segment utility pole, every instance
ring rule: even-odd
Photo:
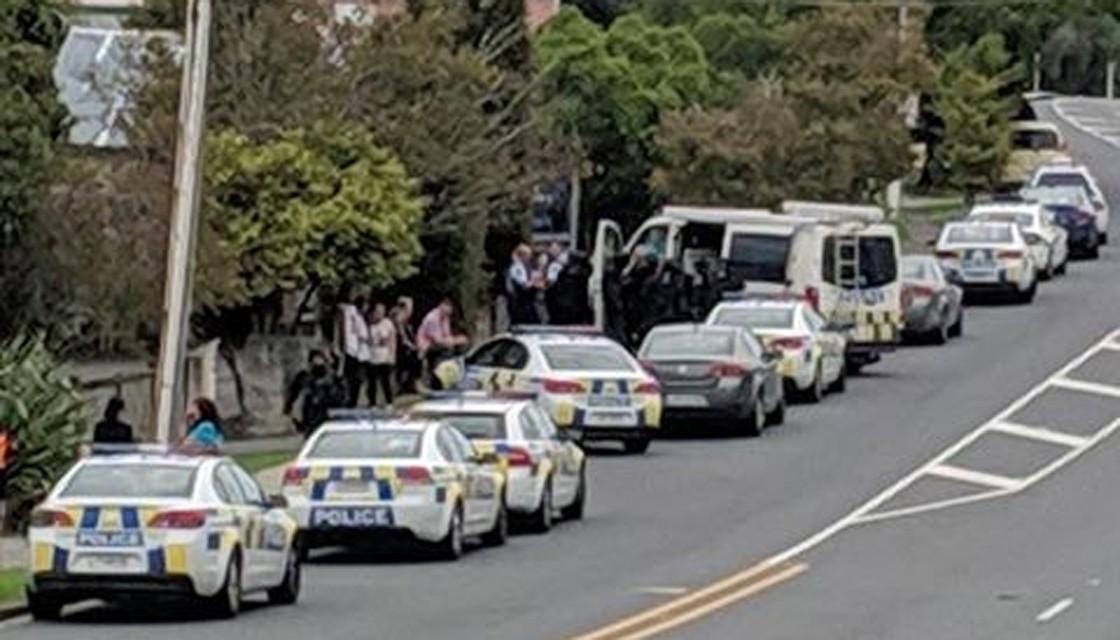
[[[908,3],[904,0],[898,5],[898,37],[900,43],[905,43],[906,39],[906,33],[908,17]]]
[[[1036,52],[1033,56],[1033,80],[1032,84],[1034,92],[1038,92],[1041,90],[1042,70],[1042,58],[1041,53]]]
[[[1115,83],[1117,67],[1117,62],[1110,60],[1106,66],[1106,98],[1112,100],[1115,96]]]
[[[188,0],[188,7],[179,113],[173,201],[171,216],[159,360],[156,381],[155,433],[159,442],[166,443],[171,440],[174,425],[178,422],[183,411],[185,367],[190,314],[195,242],[202,174],[202,144],[205,126],[205,104],[211,18],[211,0]]]

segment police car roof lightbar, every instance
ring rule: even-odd
[[[428,398],[435,400],[445,399],[462,400],[535,400],[539,395],[531,391],[509,390],[487,391],[481,390],[463,389],[461,390],[429,391],[423,395]]]
[[[367,421],[386,420],[399,418],[405,415],[403,411],[393,408],[338,408],[328,410],[328,418],[334,420],[344,420]]]
[[[588,325],[561,325],[557,326],[549,325],[515,325],[509,328],[510,333],[527,335],[528,334],[586,335],[589,336],[602,336],[603,332],[599,328]]]

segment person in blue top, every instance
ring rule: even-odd
[[[181,444],[181,448],[211,450],[220,448],[224,441],[224,433],[215,403],[207,398],[200,397],[193,400],[188,406],[185,416],[188,427],[188,432]]]

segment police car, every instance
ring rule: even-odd
[[[1003,222],[954,222],[945,225],[936,244],[936,255],[947,277],[966,292],[1004,292],[1012,294],[1021,302],[1031,302],[1036,294],[1039,268],[1018,224]]]
[[[456,560],[462,555],[464,538],[477,536],[487,547],[505,544],[508,526],[504,475],[498,467],[498,456],[478,452],[461,432],[441,421],[355,412],[349,415],[337,413],[312,436],[283,476],[283,491],[301,531],[304,549],[333,545],[364,546],[399,539],[422,542],[443,559]]]
[[[620,440],[628,453],[644,453],[661,422],[662,404],[661,390],[655,377],[618,343],[592,330],[551,327],[521,327],[482,343],[467,356],[462,387],[467,389],[528,391],[537,394],[538,401],[561,429],[566,429],[579,440]]]
[[[506,496],[508,509],[525,519],[531,530],[545,532],[551,528],[556,510],[564,519],[579,519],[583,516],[587,487],[585,454],[566,434],[557,430],[550,417],[528,396],[507,395],[494,397],[483,394],[465,393],[429,400],[414,406],[411,411],[413,416],[442,420],[454,426],[470,440],[478,451],[498,453],[506,470]]]
[[[267,498],[252,476],[229,458],[150,453],[120,453],[113,455],[96,455],[80,460],[32,512],[28,534],[31,570],[26,594],[30,611],[35,619],[56,619],[65,604],[92,598],[108,600],[171,596],[202,600],[210,612],[219,617],[235,617],[246,593],[263,591],[274,604],[292,604],[298,599],[301,578],[296,523],[286,512],[282,498]]]
[[[790,396],[798,395],[810,402],[819,402],[827,391],[843,392],[846,385],[845,355],[847,340],[843,333],[832,330],[807,302],[799,299],[778,296],[752,298],[723,302],[716,306],[709,315],[707,323],[711,325],[737,326],[749,329],[770,349],[777,351],[783,355],[778,369],[785,381]]]

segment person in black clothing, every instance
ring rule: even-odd
[[[329,365],[327,357],[319,351],[312,351],[309,355],[309,366],[297,374],[289,386],[284,405],[284,415],[291,415],[294,405],[302,396],[301,417],[295,421],[297,429],[306,437],[310,437],[320,425],[326,421],[332,408],[347,406],[346,386],[333,371],[334,367]]]
[[[133,442],[133,430],[132,426],[120,420],[120,415],[125,407],[124,401],[119,397],[113,397],[108,402],[105,408],[102,420],[95,425],[94,434],[94,444],[128,444]]]

